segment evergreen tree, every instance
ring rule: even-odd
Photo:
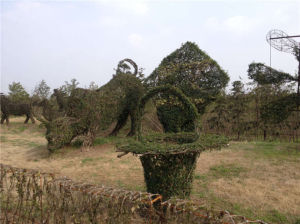
[[[244,84],[240,81],[234,81],[233,84],[233,88],[231,89],[232,93],[230,97],[230,102],[228,107],[230,111],[230,116],[231,120],[232,128],[235,133],[237,133],[237,140],[241,139],[240,138],[240,135],[243,133],[246,128],[246,124],[244,115],[247,109],[247,100],[244,89]]]
[[[217,134],[222,134],[226,133],[226,127],[230,126],[230,122],[228,108],[228,96],[224,93],[220,95],[213,104],[213,106],[211,110],[207,111],[207,114],[209,114],[209,116],[207,120],[208,126],[209,124],[209,129],[211,129],[216,130]]]

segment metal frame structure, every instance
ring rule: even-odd
[[[296,56],[296,58],[298,61],[298,78],[297,83],[298,81],[297,90],[297,98],[298,96],[297,105],[297,110],[299,109],[300,103],[300,42],[298,42],[291,38],[300,38],[300,35],[295,35],[291,36],[287,35],[284,31],[274,29],[274,30],[269,31],[266,37],[266,39],[270,46],[270,68],[271,66],[271,47],[283,52],[290,53]]]

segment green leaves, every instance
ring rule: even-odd
[[[275,123],[279,123],[283,121],[288,118],[288,117],[292,112],[294,110],[297,108],[297,95],[295,94],[289,94],[291,95],[284,96],[279,98],[279,99],[271,101],[270,103],[266,104],[262,107],[262,111],[261,116],[263,120],[268,122]]]
[[[295,81],[296,81],[296,78],[287,73],[282,72],[265,65],[266,64],[260,63],[252,63],[249,65],[248,72],[248,77],[257,83],[261,85],[270,84],[281,84],[286,82]]]
[[[194,43],[190,42],[187,42],[168,56],[164,58],[160,64],[144,82],[150,87],[170,84],[179,88],[191,99],[197,98],[201,98],[204,102],[196,104],[199,113],[203,113],[206,105],[214,99],[210,97],[216,95],[227,85],[229,78],[226,72],[221,69],[217,62],[212,59]]]
[[[221,69],[221,67],[194,43],[190,42],[187,42],[178,49],[163,59],[159,66],[154,70],[150,76],[146,78],[144,83],[148,88],[167,85],[171,85],[180,89],[195,105],[199,113],[203,114],[206,107],[210,102],[214,101],[216,95],[227,85],[229,78],[226,72]],[[191,131],[190,123],[184,111],[181,110],[177,100],[165,94],[163,94],[155,98],[156,99],[155,103],[158,108],[158,116],[166,131],[170,132],[187,131]],[[179,123],[172,122],[172,120]]]
[[[215,135],[202,135],[198,138],[196,133],[190,132],[183,132],[179,133],[163,133],[155,134],[143,137],[139,141],[131,139],[128,139],[126,143],[118,144],[117,145],[118,150],[126,152],[130,152],[134,154],[169,154],[187,152],[201,152],[207,150],[219,149],[224,146],[228,143],[228,139],[226,137]]]
[[[49,98],[50,92],[50,87],[46,84],[45,80],[43,80],[35,87],[33,95],[38,97],[38,98],[42,100],[47,99]]]
[[[164,132],[179,132],[183,130],[186,131],[195,131],[195,122],[198,118],[198,114],[197,110],[195,106],[185,94],[179,89],[173,86],[166,84],[167,85],[157,87],[150,90],[147,93],[141,100],[139,108],[139,123],[145,106],[149,99],[159,95],[165,97],[161,100],[165,100],[161,106],[158,106],[158,114],[164,127]],[[172,99],[177,99],[179,103],[177,106],[181,106],[181,108],[175,108],[174,101],[170,101],[170,97]],[[166,105],[171,105],[167,109],[170,111],[161,111],[162,107],[166,107]],[[178,109],[175,113],[174,109]]]
[[[29,95],[21,84],[20,82],[14,82],[11,84],[9,84],[9,96],[10,100],[14,103],[24,103],[24,101],[29,101]]]

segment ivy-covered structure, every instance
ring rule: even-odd
[[[196,122],[198,115],[196,107],[182,91],[178,88],[168,85],[157,87],[152,89],[142,98],[138,108],[138,131],[139,135],[137,140],[130,139],[126,144],[117,145],[118,150],[125,154],[132,153],[139,156],[144,170],[144,176],[148,192],[153,193],[159,193],[166,199],[176,196],[182,198],[186,198],[190,195],[192,186],[193,178],[197,160],[201,152],[205,150],[219,148],[227,143],[227,139],[219,136],[209,136],[205,135],[199,136],[196,131],[190,132],[164,133],[154,134],[146,136],[141,136],[140,132],[141,121],[146,103],[152,98],[160,94],[171,95],[180,101],[184,106],[184,110],[189,119],[189,123],[192,124]]]
[[[203,114],[205,109],[208,104],[215,100],[220,91],[225,88],[229,80],[227,73],[219,66],[217,62],[210,57],[194,43],[190,42],[187,42],[179,48],[163,59],[159,66],[154,70],[150,76],[145,79],[145,85],[149,88],[151,88],[168,84],[179,88],[192,102],[196,107],[199,114]],[[157,109],[158,117],[164,128],[165,132],[192,131],[193,127],[185,118],[187,117],[182,104],[173,97],[165,94],[161,94],[154,99]]]
[[[28,123],[29,119],[30,119],[32,123],[35,123],[35,119],[33,118],[32,109],[31,105],[29,103],[25,103],[13,102],[9,99],[9,97],[1,93],[0,95],[1,115],[1,124],[3,124],[6,119],[6,124],[9,124],[9,116],[12,115],[18,116],[25,115],[26,117],[24,123]]]
[[[59,105],[59,108],[62,112],[60,116],[50,121],[48,121],[40,117],[39,118],[46,125],[46,137],[48,141],[48,150],[53,151],[71,143],[73,139],[79,136],[83,136],[83,145],[88,146],[92,145],[96,134],[99,129],[107,129],[116,119],[118,122],[112,134],[117,133],[119,129],[124,126],[128,117],[131,116],[131,130],[129,135],[134,135],[136,129],[136,116],[138,103],[143,94],[144,89],[140,79],[131,73],[126,73],[118,72],[108,83],[96,90],[91,90],[79,88],[74,89],[69,97],[63,97],[62,106]]]

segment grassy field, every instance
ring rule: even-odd
[[[261,219],[271,223],[300,223],[300,143],[266,142],[231,142],[229,146],[219,151],[203,152],[198,160],[191,198],[198,200],[205,206],[216,209],[227,210],[235,214],[240,214],[252,219]],[[74,180],[140,191],[145,191],[145,186],[143,178],[143,170],[138,157],[127,155],[119,159],[113,144],[119,138],[108,138],[100,137],[96,139],[96,145],[91,149],[66,148],[54,154],[49,154],[46,148],[46,141],[44,137],[44,128],[36,124],[23,124],[24,118],[12,118],[10,126],[2,125],[0,134],[1,146],[0,163],[17,167],[38,169],[48,172],[55,173],[59,176],[68,176]]]

